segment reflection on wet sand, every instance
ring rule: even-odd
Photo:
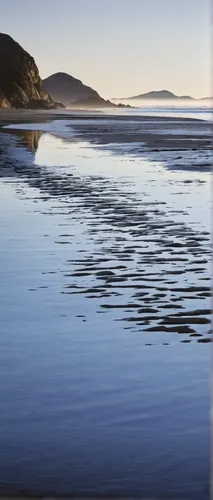
[[[14,174],[25,179],[29,186],[39,189],[42,200],[50,201],[58,198],[59,206],[48,206],[47,214],[69,216],[68,227],[73,220],[86,224],[83,234],[84,238],[79,253],[79,257],[65,262],[66,269],[61,280],[63,294],[81,294],[87,299],[98,299],[97,312],[110,313],[113,321],[123,321],[133,331],[164,333],[175,333],[186,335],[188,341],[207,335],[205,341],[211,341],[210,313],[205,303],[211,295],[207,267],[210,256],[210,236],[208,231],[198,231],[184,222],[177,220],[177,216],[183,214],[182,209],[172,210],[165,201],[155,201],[151,199],[143,200],[139,194],[128,191],[129,181],[110,179],[99,176],[89,175],[82,177],[69,170],[60,174],[60,170],[44,168],[9,159]],[[38,145],[42,133],[30,131],[16,131],[23,142],[35,149]],[[62,232],[54,243],[58,245],[70,245],[72,255],[72,238]],[[93,251],[89,251],[91,240],[93,244]],[[181,314],[176,309],[181,309]]]
[[[39,141],[42,135],[42,132],[40,131],[24,131],[23,140],[24,143],[32,153],[36,153],[39,143]]]
[[[28,149],[28,150],[34,154],[35,154],[37,150],[39,145],[39,141],[43,133],[42,131],[36,130],[18,130],[20,129],[13,130],[7,129],[7,133],[11,133],[13,136],[17,136],[20,140],[22,145]]]
[[[138,186],[133,162],[127,161],[128,172],[125,177],[125,164],[119,159],[120,171],[116,177],[117,159],[109,155],[105,164],[103,153],[95,158],[94,150],[81,145],[72,156],[73,145],[49,135],[35,139],[31,131],[28,136],[27,154],[22,132],[19,137],[7,133],[1,134],[0,179],[3,195],[1,199],[1,266],[3,278],[0,305],[2,327],[0,358],[3,375],[0,390],[4,410],[1,414],[1,446],[4,459],[0,467],[2,482],[15,489],[36,490],[52,497],[64,493],[73,498],[86,496],[90,498],[166,498],[186,498],[190,500],[206,500],[208,496],[208,401],[208,354],[210,341],[211,291],[208,267],[211,257],[209,226],[202,223],[202,214],[197,220],[197,211],[205,199],[205,214],[208,209],[205,186],[206,181],[193,174],[187,187],[185,174],[181,177],[162,168],[158,177],[155,165],[150,175],[151,162],[147,164],[147,174],[140,170],[142,185]],[[173,204],[166,191],[172,194],[181,191],[188,201],[176,196]],[[59,163],[64,151],[68,167],[64,167]],[[40,144],[36,161],[32,149]],[[154,179],[157,190],[150,188],[150,178]],[[46,154],[50,149],[49,163]]]

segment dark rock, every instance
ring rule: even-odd
[[[120,103],[116,106],[119,108],[131,108],[131,106],[127,104],[127,105]]]
[[[14,40],[9,35],[0,33],[0,108],[28,108],[35,109],[42,108],[49,109],[63,106],[53,102],[53,101],[43,87],[42,81],[40,77],[38,69],[33,58]]]
[[[58,103],[50,101],[48,101],[44,99],[39,99],[33,100],[33,99],[29,101],[26,107],[28,108],[26,109],[51,109],[60,108],[64,108],[64,106],[62,103]]]

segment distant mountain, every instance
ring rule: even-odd
[[[104,99],[99,95],[97,91],[86,85],[81,81],[66,73],[59,72],[50,76],[43,80],[43,84],[45,89],[50,95],[52,99],[63,103],[66,107],[83,108],[95,108],[118,107],[128,107],[124,105],[117,105],[109,101]]]
[[[92,99],[93,101],[98,103],[105,102],[96,91],[89,87],[85,85],[79,80],[66,73],[59,72],[50,76],[43,80],[43,84],[46,90],[51,96],[53,100],[59,99],[66,106],[70,106],[75,102],[79,100],[84,101],[88,99]]]
[[[57,103],[53,102],[53,101],[43,87],[39,72],[34,60],[13,38],[6,34],[0,33],[0,108],[43,108],[47,109],[59,107],[61,106]]]
[[[205,101],[209,101],[213,102],[213,97],[204,97],[199,99],[199,100]]]
[[[149,100],[150,99],[168,99],[172,100],[177,99],[186,100],[190,100],[194,99],[190,96],[185,96],[187,95],[182,96],[178,96],[171,92],[167,90],[162,90],[160,91],[151,91],[147,93],[141,94],[127,98],[126,99],[130,100],[139,99],[137,100],[145,99]]]
[[[108,101],[107,101],[100,96],[97,91],[96,91],[90,87],[85,85],[81,81],[66,73],[59,72],[50,76],[43,80],[43,84],[46,90],[50,95],[53,100],[58,100],[63,103],[67,107],[104,107],[115,106]]]

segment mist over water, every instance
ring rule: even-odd
[[[167,99],[114,99],[111,101],[117,104],[121,103],[126,105],[130,105],[133,109],[127,109],[121,110],[121,112],[126,113],[131,113],[144,115],[146,114],[154,116],[173,116],[191,118],[196,118],[208,120],[212,120],[212,106],[213,102],[211,99],[207,100],[199,100],[175,99],[173,100]]]

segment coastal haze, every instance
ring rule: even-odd
[[[182,98],[174,99],[159,99],[149,98],[145,99],[141,98],[134,99],[130,98],[112,98],[111,101],[117,104],[119,103],[128,104],[132,107],[136,108],[157,107],[186,108],[197,108],[201,107],[205,109],[207,107],[211,109],[213,100],[213,97],[197,99],[180,99]]]
[[[210,121],[212,120],[212,110],[213,98],[210,97],[205,99],[162,99],[127,99],[129,98],[121,99],[112,99],[111,102],[116,105],[129,106],[129,109],[124,110],[124,113],[139,115],[150,116],[161,116],[170,117],[174,116],[178,117],[195,118],[200,117],[198,118]]]
[[[0,42],[0,229],[1,234],[0,269],[2,284],[0,291],[0,364],[1,368],[0,393],[2,410],[0,416],[0,440],[3,459],[0,463],[0,495],[25,497],[182,500],[206,500],[210,494],[210,398],[209,394],[211,335],[211,231],[212,105],[209,77],[209,2],[193,0],[109,2],[90,0],[38,1],[33,15],[28,1],[1,1],[2,24]]]

